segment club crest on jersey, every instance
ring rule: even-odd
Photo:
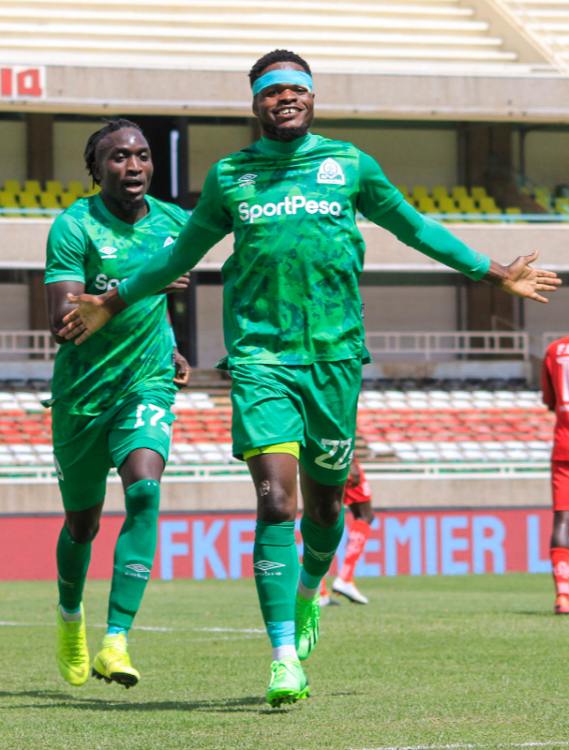
[[[255,184],[255,178],[258,176],[255,174],[248,173],[238,178],[238,182],[242,188],[242,186],[252,185]]]
[[[318,183],[322,184],[345,185],[345,177],[341,167],[333,158],[326,158],[321,164],[318,172],[317,181]]]
[[[103,260],[114,258],[116,258],[117,249],[110,246],[106,246],[98,250],[101,255]]]
[[[168,237],[165,241],[163,245],[163,247],[166,247],[174,243],[175,242],[174,238],[170,237]]]

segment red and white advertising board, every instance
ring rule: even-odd
[[[543,509],[478,510],[378,512],[365,551],[356,570],[356,576],[435,575],[453,575],[473,573],[526,571],[536,573],[551,572],[548,551],[552,522],[552,511]],[[158,548],[152,575],[163,580],[216,578],[221,579],[249,577],[253,576],[252,559],[255,519],[252,514],[179,514],[163,514],[159,521]],[[2,516],[0,520],[0,580],[56,580],[55,549],[62,521],[60,516]],[[111,578],[114,546],[124,518],[117,514],[103,517],[100,532],[94,543],[89,577],[97,579]],[[346,531],[332,567],[333,574],[343,559],[347,538]],[[302,554],[301,536],[297,530],[298,553]]]
[[[46,71],[44,66],[4,65],[0,63],[0,99],[42,99],[46,97]]]

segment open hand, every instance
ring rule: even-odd
[[[553,292],[562,282],[554,272],[535,268],[529,266],[540,256],[537,250],[530,255],[518,257],[514,262],[507,266],[502,266],[493,261],[485,279],[510,294],[535,300],[545,304],[549,300],[538,292]]]
[[[190,378],[191,370],[188,362],[180,353],[177,349],[174,349],[174,358],[175,374],[173,380],[174,384],[180,388],[188,384]]]
[[[64,317],[62,322],[67,325],[59,331],[58,335],[67,340],[76,339],[75,343],[79,345],[95,332],[104,326],[113,315],[112,311],[106,307],[105,302],[102,295],[81,294],[77,296],[68,292],[67,296],[70,302],[77,303],[78,306]]]
[[[190,280],[190,274],[188,271],[173,282],[166,287],[160,291],[155,293],[156,295],[163,294],[168,294],[176,292],[183,291],[188,287]]]

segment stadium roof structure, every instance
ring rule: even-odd
[[[124,0],[0,0],[0,66],[3,70],[0,89],[0,108],[36,111],[172,113],[250,116],[250,91],[245,73],[263,53],[278,47],[292,49],[308,59],[315,73],[321,117],[519,120],[567,121],[569,117],[569,0],[317,0],[151,0],[138,0],[135,5]],[[33,66],[41,68],[36,79],[24,77]],[[16,84],[18,74],[27,85]]]

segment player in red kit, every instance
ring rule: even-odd
[[[556,414],[556,422],[551,467],[554,519],[550,551],[557,596],[555,606],[555,614],[569,614],[569,335],[550,344],[547,350],[542,371],[542,382],[543,400],[546,406]]]
[[[355,456],[351,464],[349,474],[344,493],[343,502],[350,507],[354,520],[350,527],[344,563],[332,585],[332,591],[347,598],[353,603],[368,604],[369,600],[359,592],[353,581],[354,570],[359,559],[363,553],[374,517],[371,501],[372,499],[369,483]],[[324,578],[321,590],[321,606],[325,606],[331,602],[326,590]]]

